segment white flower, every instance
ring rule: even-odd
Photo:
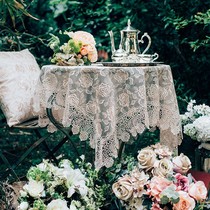
[[[126,206],[126,210],[134,210],[132,209],[139,210],[146,210],[147,208],[146,209],[144,205],[143,207],[143,199],[139,198],[135,198],[130,200],[129,201],[129,206]]]
[[[192,138],[193,139],[202,142],[210,141],[210,116],[202,116],[198,118],[197,118],[193,123],[185,125],[184,128],[184,133]]]
[[[187,111],[190,112],[193,110],[193,104],[197,103],[196,102],[195,100],[191,100],[188,104],[187,107]]]
[[[21,197],[26,197],[27,196],[27,192],[22,190],[19,191],[21,192],[19,192]]]
[[[36,181],[31,179],[28,184],[24,185],[23,189],[27,192],[28,192],[29,195],[35,198],[41,197],[44,192],[44,185],[42,181]]]
[[[37,165],[38,170],[39,169],[44,172],[45,171],[47,170],[47,166],[44,162]]]
[[[196,137],[196,138],[198,141],[202,141],[207,142],[205,141],[210,141],[210,117],[208,116],[204,116],[200,117],[193,122],[193,124],[197,132]]]
[[[83,207],[80,201],[73,200],[71,203],[70,208],[70,210],[85,210],[84,205]]]
[[[88,191],[88,187],[86,185],[86,179],[84,175],[83,175],[79,169],[77,169],[73,170],[65,171],[67,172],[66,175],[68,191],[68,196],[66,197],[71,197],[76,191],[80,193],[82,197],[83,196],[86,196]]]
[[[18,210],[27,210],[29,206],[28,202],[21,202],[19,206],[18,205]]]
[[[189,136],[193,139],[196,140],[196,130],[193,124],[188,124],[184,126],[184,133]]]
[[[55,199],[57,200],[53,200],[47,205],[47,209],[45,210],[69,210],[69,208],[67,206],[67,201],[59,199]]]

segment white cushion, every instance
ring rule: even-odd
[[[0,52],[0,106],[7,120],[7,125],[11,126],[15,125],[34,117],[33,112],[32,100],[34,95],[36,85],[39,77],[40,69],[33,55],[27,49],[17,52]]]

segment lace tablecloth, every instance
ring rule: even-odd
[[[147,128],[154,128],[158,127],[160,130],[160,142],[163,143],[173,149],[181,143],[181,126],[179,113],[170,65],[165,65],[138,67],[107,67],[94,65],[92,66],[75,66],[71,67],[63,66],[48,65],[42,67],[40,78],[34,102],[35,104],[34,108],[39,115],[39,126],[48,126],[48,130],[53,133],[56,129],[46,116],[46,108],[53,106],[47,102],[51,96],[54,98],[53,111],[56,118],[65,127],[71,126],[73,134],[79,134],[81,141],[89,139],[91,147],[95,149],[95,166],[100,169],[103,166],[110,167],[113,163],[113,159],[117,156],[120,143],[129,141],[131,136],[136,136],[141,133]]]

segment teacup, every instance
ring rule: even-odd
[[[153,62],[159,58],[159,55],[156,53],[152,54],[140,54],[138,55],[140,59],[140,62],[144,63],[148,63]]]

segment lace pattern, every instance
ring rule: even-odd
[[[40,126],[48,126],[49,132],[54,132],[56,129],[49,121],[46,115],[45,108],[53,106],[53,114],[58,121],[65,127],[71,126],[73,134],[79,134],[81,141],[90,140],[90,146],[95,149],[95,166],[100,169],[103,166],[110,167],[113,163],[113,158],[117,157],[119,148],[121,142],[128,142],[131,136],[135,136],[142,133],[147,128],[160,128],[160,141],[173,149],[181,143],[181,126],[178,108],[170,66],[166,65],[138,67],[114,67],[92,66],[76,66],[72,67],[47,65],[43,67],[34,101],[35,109],[39,114],[39,122]],[[51,96],[55,99],[52,105],[47,102]]]

